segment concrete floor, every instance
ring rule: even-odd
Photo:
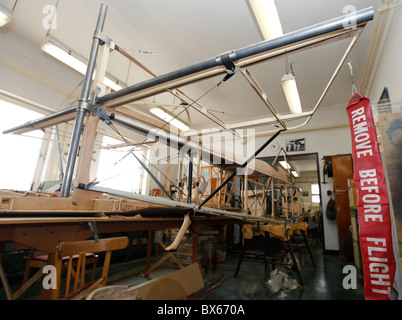
[[[206,272],[204,276],[204,281],[220,278],[220,286],[200,299],[202,300],[364,300],[363,278],[357,271],[357,288],[347,290],[343,288],[342,282],[345,276],[342,272],[345,265],[352,265],[351,262],[343,263],[337,255],[324,255],[322,251],[322,246],[309,241],[311,250],[315,259],[316,269],[307,254],[302,255],[296,254],[300,264],[304,286],[293,289],[284,289],[274,295],[265,284],[265,267],[263,261],[257,261],[243,260],[237,277],[234,276],[239,257],[238,253],[227,257],[224,261],[217,264],[216,273]],[[131,286],[147,281],[138,270],[136,275],[130,276],[130,270],[127,265],[123,264],[119,266],[113,266],[111,270],[112,277],[122,275],[125,271],[128,275],[123,279],[114,281],[110,279],[111,285],[120,285]],[[151,273],[149,278],[153,279],[175,270],[171,268],[174,264],[170,263],[166,263]],[[297,274],[288,268],[288,273],[292,279],[298,280]],[[138,266],[143,271],[141,264]]]
[[[234,257],[230,257],[223,263],[218,264],[218,268],[217,273],[223,273],[222,286],[218,288],[202,299],[207,300],[219,300],[223,299],[238,300],[364,300],[364,293],[363,278],[358,275],[357,280],[357,289],[353,289],[347,290],[343,288],[342,282],[346,274],[342,273],[343,267],[351,263],[342,263],[338,256],[330,255],[323,255],[321,246],[310,245],[315,260],[316,268],[314,268],[311,262],[306,257],[303,261],[299,260],[301,267],[301,272],[305,286],[294,289],[285,289],[273,295],[266,286],[264,280],[264,264],[261,262],[243,261],[237,277],[233,277],[238,259]],[[294,273],[292,277],[298,281],[298,276]]]

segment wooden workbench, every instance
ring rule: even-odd
[[[0,217],[0,262],[4,251],[5,244],[8,242],[13,242],[22,246],[42,251],[48,254],[48,264],[52,266],[57,244],[61,242],[85,240],[94,236],[90,227],[90,223],[95,224],[99,235],[103,234],[147,230],[152,234],[155,230],[171,228],[179,228],[183,222],[183,218],[153,218],[110,216],[112,217],[66,217]],[[236,222],[237,220],[225,218],[205,217],[196,217],[190,227],[195,235],[193,238],[193,261],[196,261],[198,246],[198,234],[202,231],[205,226],[209,226],[230,224]],[[42,289],[41,295],[41,299],[50,299],[52,290]],[[151,255],[152,243],[148,247],[146,270],[149,267]]]

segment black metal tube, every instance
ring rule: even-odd
[[[130,152],[136,159],[146,171],[150,176],[157,184],[170,200],[175,200],[171,195],[160,182],[151,171],[145,164],[145,163],[140,160],[135,154],[134,151],[130,151]]]
[[[191,203],[192,197],[192,188],[193,170],[193,155],[191,147],[189,150],[189,160],[188,173],[187,190],[188,190],[187,195],[187,203]]]
[[[286,131],[286,129],[282,129],[278,131],[275,134],[259,148],[253,155],[236,170],[217,188],[199,205],[198,209],[202,209],[200,208],[205,204],[214,196],[229,182],[238,174],[239,174],[240,169],[244,169],[254,158],[258,156],[258,154],[264,150],[282,131]]]
[[[69,150],[68,157],[65,170],[65,174],[63,178],[61,192],[61,197],[68,197],[70,194],[70,190],[72,182],[74,168],[79,146],[79,142],[82,128],[84,122],[85,112],[83,109],[78,109],[75,122]]]
[[[101,97],[98,97],[96,101],[99,106],[109,101],[122,97],[126,96],[130,94],[162,84],[172,80],[177,79],[199,72],[215,67],[220,64],[218,63],[216,58],[212,58],[210,59],[178,70],[177,70],[145,81],[112,93],[105,95]]]
[[[261,42],[236,50],[218,55],[218,56],[174,71],[148,80],[109,94],[97,98],[97,104],[101,105],[116,99],[147,89],[175,80],[217,67],[224,66],[221,58],[229,56],[232,62],[233,62],[288,45],[332,32],[350,27],[348,20],[351,16],[342,16],[327,21],[292,32],[275,39]],[[358,25],[372,20],[374,16],[373,6],[365,9],[357,11],[353,17],[353,21]]]
[[[3,131],[3,134],[7,134],[16,132],[31,128],[34,131],[35,127],[55,119],[63,119],[63,117],[67,116],[76,112],[77,108],[76,106],[69,108],[52,114],[32,121],[27,122],[22,125],[12,128]],[[71,115],[72,119],[75,117]],[[62,122],[62,120],[59,121]]]
[[[272,40],[264,41],[235,51],[236,58],[240,60],[266,51],[288,45],[332,32],[353,27],[350,24],[350,15],[342,16],[332,19],[307,27],[288,33],[281,37],[276,38]],[[357,11],[353,17],[353,21],[358,25],[372,20],[374,16],[374,10],[372,6],[368,8]]]
[[[77,110],[77,113],[71,140],[69,152],[61,189],[61,197],[69,197],[76,160],[82,128],[84,121],[85,115],[88,109],[88,105],[92,81],[92,77],[95,70],[97,57],[100,44],[99,34],[103,31],[107,10],[107,6],[102,3],[100,10],[95,31],[85,78]]]

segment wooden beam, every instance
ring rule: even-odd
[[[77,171],[75,178],[75,186],[73,190],[72,197],[72,203],[77,205],[77,193],[81,192],[77,188],[79,183],[88,184],[90,181],[90,169],[91,167],[94,148],[97,133],[97,129],[99,121],[99,117],[90,115],[86,117],[86,121],[84,127],[82,142],[81,147],[79,153],[79,160]]]
[[[13,300],[13,297],[11,289],[5,272],[1,260],[0,262],[0,278],[3,284],[4,289],[6,294],[6,296],[8,300]]]

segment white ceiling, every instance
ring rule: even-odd
[[[49,33],[85,57],[89,56],[92,38],[101,2],[109,5],[104,33],[154,73],[160,75],[218,55],[229,50],[241,48],[263,40],[249,10],[246,0],[84,0],[19,0],[15,11],[14,18],[0,33],[13,32],[39,48],[44,41],[47,30],[42,25],[48,14],[42,10],[48,5],[57,5],[57,28]],[[297,79],[304,112],[313,108],[351,40],[343,40],[332,44],[289,56]],[[216,115],[228,123],[240,122],[272,116],[268,110],[241,75],[236,75],[221,87],[213,91],[199,101],[203,107],[214,110]],[[377,10],[379,0],[276,0],[284,32],[286,33],[343,15],[345,6],[352,5],[358,10],[373,6]],[[351,95],[352,87],[348,67],[344,66],[338,76],[308,128],[348,124],[345,109]],[[285,60],[280,58],[249,68],[280,113],[289,113],[280,84],[280,80],[285,71]],[[108,66],[108,72],[129,85],[149,79],[149,75],[117,53],[112,53]],[[351,54],[357,85],[363,74],[373,26],[372,21],[366,28]],[[221,79],[215,78],[180,88],[193,99],[197,99]],[[217,126],[197,112],[190,110],[192,126],[196,129]],[[158,103],[179,104],[178,99],[164,93],[149,100]],[[309,171],[317,167],[314,156],[312,160],[299,163],[300,171]],[[10,8],[14,5],[15,0],[0,0],[0,4]],[[147,113],[149,106],[134,105],[139,111]],[[63,73],[56,82],[63,86]],[[184,113],[181,119],[188,121]],[[271,129],[263,126],[263,130]],[[171,110],[177,112],[182,109]]]
[[[108,12],[104,32],[117,44],[158,75],[213,57],[228,50],[241,48],[262,40],[248,7],[246,0],[135,0],[18,0],[14,19],[6,28],[28,40],[38,47],[44,42],[46,32],[42,24],[47,15],[42,10],[49,4],[57,5],[57,28],[49,33],[83,56],[88,57],[101,2],[108,4]],[[343,40],[326,46],[291,55],[290,59],[297,79],[304,111],[312,110],[345,50],[351,40]],[[272,116],[267,109],[241,75],[236,75],[221,87],[208,94],[198,102],[204,107],[217,111],[216,115],[229,123]],[[357,10],[373,6],[377,8],[379,0],[276,0],[284,32],[286,33],[343,15],[344,6],[353,5]],[[285,71],[285,59],[277,59],[249,68],[281,114],[289,113],[280,84],[280,80]],[[343,112],[351,96],[351,84],[349,70],[344,66],[320,108],[331,108],[331,114],[339,109],[339,113]],[[113,52],[108,67],[109,72],[129,85],[148,79],[150,76],[118,54]],[[362,78],[373,25],[372,21],[365,30],[353,51],[351,57],[357,82]],[[193,99],[198,98],[220,80],[215,78],[185,87],[180,89]],[[214,127],[211,121],[196,112],[190,111],[193,128]],[[319,111],[308,126],[331,126],[347,119],[340,114],[340,120],[320,118]],[[155,96],[152,100],[157,103],[178,104],[178,100],[167,94]],[[0,4],[10,8],[14,5],[15,0],[0,0]],[[139,110],[143,111],[150,107],[136,106]]]

